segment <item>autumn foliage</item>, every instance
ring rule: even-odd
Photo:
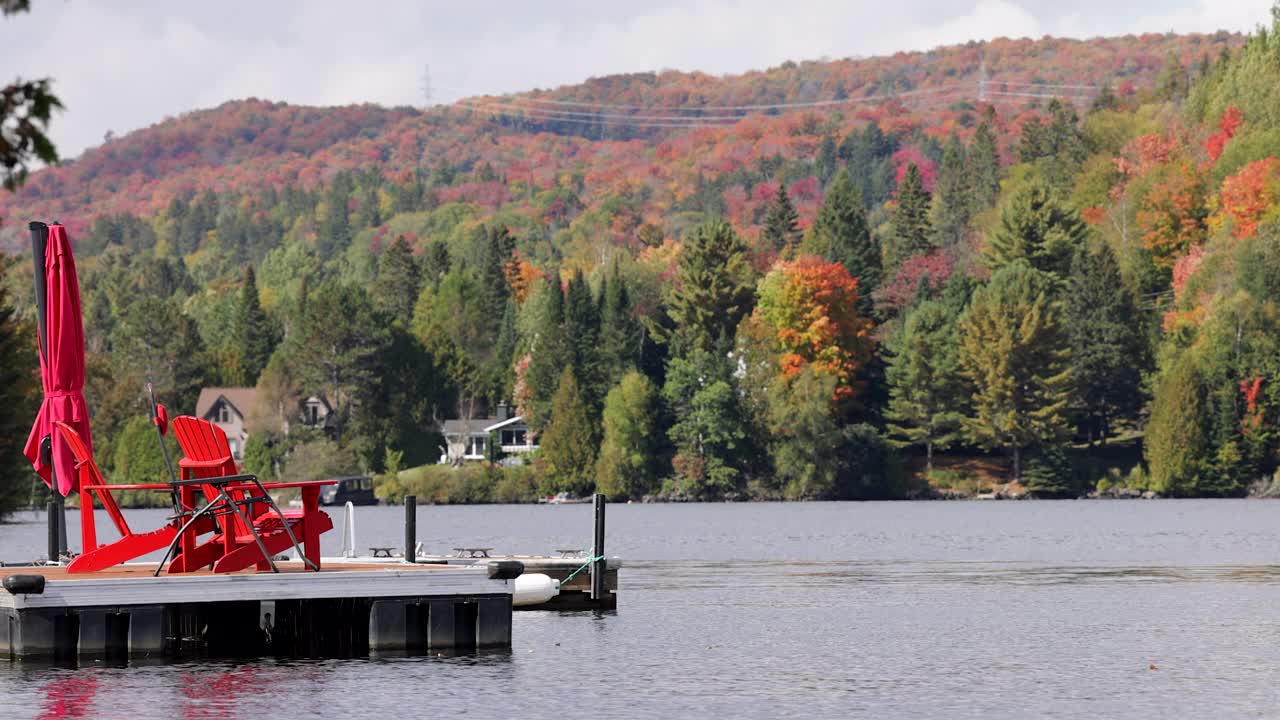
[[[779,349],[778,366],[782,375],[795,375],[808,365],[837,377],[836,399],[848,399],[856,396],[856,375],[869,359],[872,349],[871,334],[872,322],[857,313],[858,283],[841,264],[828,262],[814,256],[805,256],[791,262],[779,262],[760,284],[759,299],[752,321],[770,330]]]
[[[1280,159],[1272,157],[1246,164],[1241,170],[1225,179],[1222,187],[1220,212],[1215,218],[1215,225],[1230,224],[1232,234],[1237,238],[1247,238],[1254,234],[1265,215],[1273,210],[1280,193]]]

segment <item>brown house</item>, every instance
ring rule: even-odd
[[[242,460],[248,436],[246,421],[256,402],[256,389],[251,387],[231,388],[208,387],[201,390],[197,402],[195,416],[212,422],[226,433],[233,456],[236,460]],[[300,404],[298,418],[303,425],[315,427],[327,427],[331,408],[323,398],[311,395]],[[283,433],[288,431],[288,426],[280,428]]]

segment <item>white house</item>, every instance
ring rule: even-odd
[[[499,403],[496,415],[484,418],[462,419],[451,419],[443,421],[441,429],[445,439],[445,453],[440,459],[441,464],[462,462],[468,460],[482,460],[488,457],[488,446],[491,436],[495,434],[502,452],[509,456],[523,455],[536,450],[538,446],[532,442],[528,426],[519,415],[511,415],[506,401]]]

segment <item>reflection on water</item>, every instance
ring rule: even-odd
[[[407,717],[466,714],[471,717],[878,717],[1265,717],[1280,714],[1280,628],[1274,616],[1280,593],[1280,504],[1260,501],[611,506],[609,550],[624,557],[618,613],[517,613],[511,651],[471,655],[303,661],[280,660],[82,667],[0,664],[0,717],[120,718]],[[586,544],[591,534],[590,507],[419,508],[419,534],[432,551],[470,543],[523,553]],[[400,508],[362,508],[357,519],[360,545],[397,545],[401,534]],[[40,523],[0,525],[1,560],[37,555],[44,540]],[[130,513],[143,526],[164,514]]]

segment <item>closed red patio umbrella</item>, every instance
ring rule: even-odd
[[[53,422],[62,421],[72,426],[91,448],[89,416],[83,393],[85,378],[85,350],[79,286],[72,249],[64,227],[58,224],[31,223],[34,251],[36,255],[37,308],[39,312],[40,363],[44,398],[23,451],[42,479],[53,488],[56,477],[56,488],[63,497],[76,490],[77,478],[72,453],[59,433],[54,432]],[[51,453],[46,457],[40,450],[46,438],[51,438]],[[39,261],[39,253],[43,248],[43,268]],[[47,244],[39,242],[47,232]]]

